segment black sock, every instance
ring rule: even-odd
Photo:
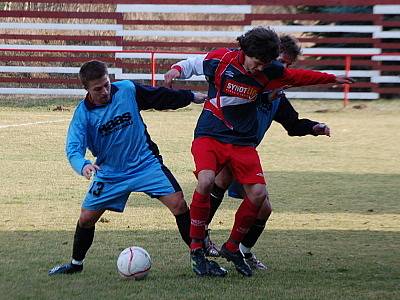
[[[210,224],[213,218],[223,199],[226,190],[219,187],[215,184],[214,183],[210,196],[210,211],[209,216],[207,221],[207,225]]]
[[[248,248],[252,248],[256,243],[258,239],[262,233],[266,225],[267,220],[256,219],[254,223],[250,228],[248,232],[245,236],[241,243],[246,247]]]
[[[92,244],[94,238],[95,226],[94,226],[90,228],[83,228],[79,226],[79,222],[78,222],[75,233],[74,237],[73,250],[72,257],[74,260],[81,261],[85,258],[87,252]]]
[[[190,233],[190,210],[188,209],[187,211],[179,215],[177,215],[175,216],[177,225],[181,236],[184,242],[185,242],[189,247],[191,242]]]

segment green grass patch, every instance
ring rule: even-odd
[[[0,241],[7,247],[1,249],[2,269],[0,284],[3,299],[84,299],[88,297],[99,299],[111,298],[126,299],[134,298],[147,299],[203,299],[216,298],[255,299],[394,299],[399,296],[397,286],[400,275],[400,263],[394,255],[400,245],[397,233],[391,232],[345,231],[327,231],[317,232],[306,230],[274,230],[265,232],[258,246],[257,256],[270,264],[270,272],[258,272],[251,278],[244,278],[236,272],[231,264],[219,258],[218,260],[229,272],[228,277],[222,279],[196,278],[191,272],[188,255],[179,239],[176,231],[151,230],[142,229],[137,231],[120,230],[114,231],[99,231],[86,262],[83,273],[71,276],[55,277],[48,277],[46,273],[52,264],[63,262],[70,253],[73,231],[0,232]],[[149,277],[142,281],[132,281],[121,279],[116,270],[116,257],[127,244],[143,245],[152,254],[153,264]],[[214,231],[215,241],[222,241],[228,234],[228,230]]]

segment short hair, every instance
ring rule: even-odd
[[[252,29],[237,38],[240,47],[247,56],[252,57],[258,59],[263,62],[268,63],[272,60],[276,59],[279,55],[279,47],[280,41],[278,36],[274,30],[269,27],[264,27],[260,26]]]
[[[281,35],[280,38],[280,52],[285,54],[295,61],[301,53],[301,47],[299,41],[294,37],[290,35]]]
[[[88,83],[93,80],[99,79],[105,75],[108,75],[108,70],[106,65],[104,62],[96,60],[92,60],[92,61],[85,62],[81,67],[79,73],[79,77],[84,87],[87,87]]]

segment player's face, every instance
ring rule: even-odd
[[[89,81],[86,89],[89,93],[93,102],[98,105],[104,104],[108,102],[110,99],[111,83],[108,75],[104,75],[104,76],[98,79]]]
[[[286,53],[282,52],[278,58],[278,62],[279,61],[286,67],[288,67],[293,64],[296,60],[296,59],[290,56]]]
[[[243,65],[245,69],[248,73],[252,73],[252,74],[258,71],[262,71],[269,63],[270,62],[264,62],[256,58],[245,55],[245,59]]]

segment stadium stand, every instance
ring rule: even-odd
[[[37,1],[9,1],[0,3],[0,94],[49,94],[78,95],[83,93],[76,75],[81,63],[90,59],[100,59],[108,63],[113,79],[135,79],[146,83],[159,84],[163,73],[177,60],[208,51],[217,47],[236,47],[235,38],[252,27],[266,24],[280,33],[289,33],[298,37],[303,46],[303,57],[295,67],[323,69],[339,75],[346,74],[358,79],[348,95],[349,99],[377,99],[383,97],[397,97],[400,92],[400,29],[400,6],[397,1],[348,0],[326,1],[307,0],[303,1],[291,0],[270,1],[250,0],[215,1],[183,0],[149,1],[117,0],[113,1],[95,0],[68,1],[56,0],[50,1],[41,0]],[[320,98],[343,99],[343,90],[324,86],[291,91],[288,96],[298,98]],[[205,89],[204,78],[198,77],[188,82],[182,82],[176,86],[198,89]],[[304,13],[302,8],[307,7],[338,7],[340,12]],[[369,12],[342,13],[339,8],[360,7]]]

